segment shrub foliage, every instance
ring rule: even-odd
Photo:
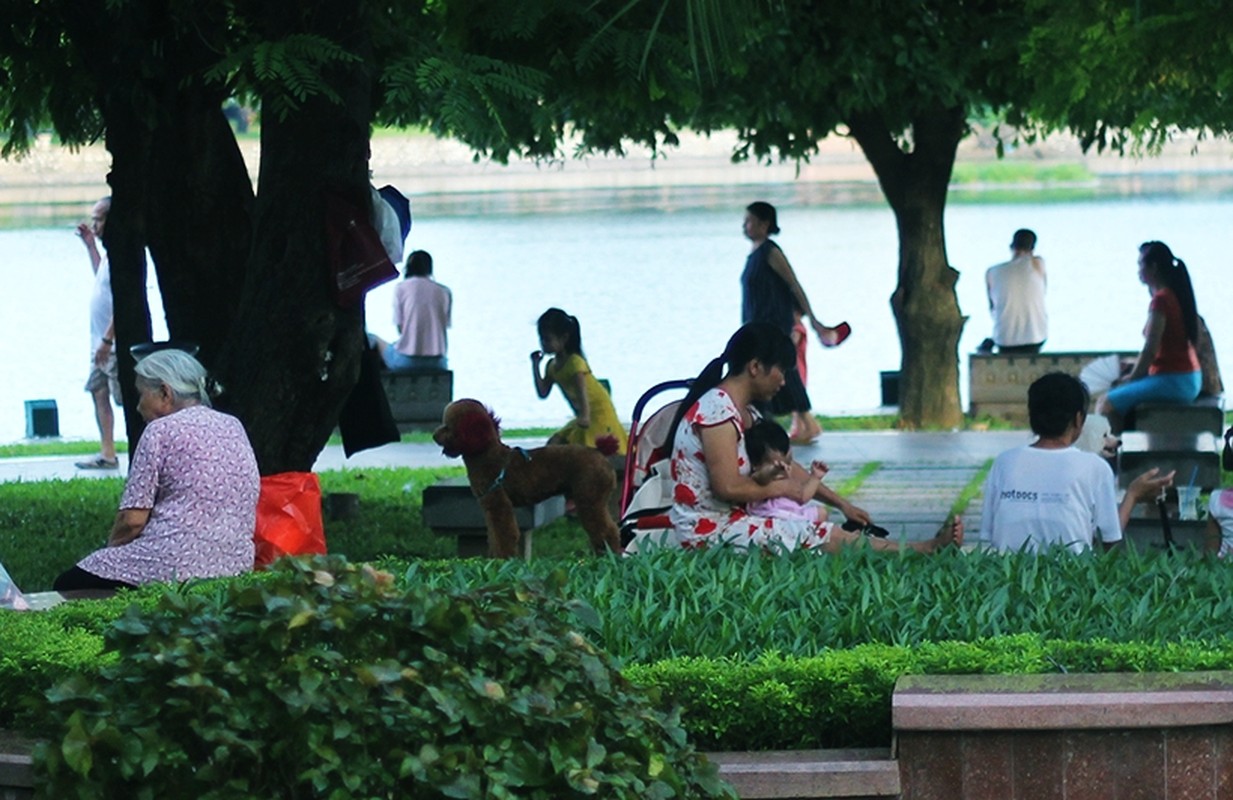
[[[389,574],[331,559],[282,562],[273,578],[214,593],[167,592],[152,611],[133,607],[105,632],[106,650],[116,657],[96,675],[71,678],[49,694],[49,712],[63,734],[39,752],[44,795],[59,798],[163,797],[234,798],[354,797],[561,798],[597,795],[616,798],[732,797],[713,769],[687,745],[678,718],[658,711],[576,627],[594,616],[583,604],[560,598],[560,576],[535,586],[525,582],[450,594],[419,587],[400,591]]]

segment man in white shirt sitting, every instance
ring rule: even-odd
[[[1012,259],[987,269],[986,277],[987,291],[994,325],[992,340],[1000,353],[1038,353],[1048,336],[1048,319],[1045,304],[1046,278],[1044,259],[1033,254],[1037,238],[1033,230],[1019,229],[1013,236],[1011,245]]]
[[[1161,476],[1156,467],[1136,477],[1119,505],[1116,497],[1114,476],[1108,464],[1098,456],[1072,447],[1082,430],[1091,398],[1085,385],[1069,374],[1054,372],[1041,377],[1030,386],[1028,394],[1029,417],[1032,430],[1038,437],[1034,443],[999,454],[985,482],[980,544],[1005,552],[1045,549],[1056,545],[1076,552],[1090,549],[1098,536],[1107,549],[1120,542],[1135,503],[1155,497],[1173,482],[1174,472]]]

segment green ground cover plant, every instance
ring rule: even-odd
[[[682,725],[702,749],[765,749],[888,745],[893,683],[904,674],[1031,674],[1056,672],[1184,671],[1233,669],[1233,641],[1226,624],[1233,602],[1227,595],[1228,565],[1198,554],[1026,555],[961,554],[889,556],[859,549],[840,555],[745,556],[719,550],[699,553],[664,552],[625,559],[614,557],[498,562],[483,560],[384,561],[401,587],[461,595],[482,588],[552,582],[568,600],[595,613],[587,638],[613,657],[633,683],[656,690],[660,709],[683,708]],[[41,614],[0,614],[0,712],[27,732],[48,735],[47,720],[28,703],[55,683],[77,674],[94,674],[114,656],[104,654],[103,635],[130,605],[149,611],[168,601],[163,596],[201,597],[206,605],[272,580],[268,573],[167,588],[151,586],[104,601],[71,603]]]

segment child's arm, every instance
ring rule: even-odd
[[[811,489],[810,496],[826,505],[839,509],[847,519],[859,521],[863,526],[871,523],[871,517],[867,511],[850,503],[821,482],[821,478],[829,468],[822,462],[816,461],[811,464],[811,469],[808,474],[802,466],[794,462],[791,477],[795,477],[799,480],[807,478]]]
[[[530,353],[534,383],[539,399],[545,399],[549,394],[553,383],[545,374],[541,374],[540,365],[544,355],[542,351],[537,350]]]
[[[576,395],[579,399],[579,407],[577,411],[576,422],[579,427],[584,428],[589,428],[591,423],[589,401],[586,390],[585,373],[580,372],[575,376],[576,388],[575,386]]]

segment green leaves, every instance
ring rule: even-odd
[[[122,797],[136,776],[149,796],[240,797],[568,797],[579,793],[632,798],[651,796],[647,763],[672,797],[692,798],[732,796],[708,778],[694,779],[703,762],[686,743],[679,721],[657,710],[643,693],[615,672],[612,660],[573,627],[571,605],[534,578],[452,594],[424,588],[398,589],[391,576],[332,557],[306,561],[287,560],[257,585],[216,583],[214,593],[169,591],[151,610],[130,609],[105,635],[106,647],[118,658],[93,676],[74,679],[48,695],[46,714],[60,726],[56,745],[39,753],[48,796]]]

